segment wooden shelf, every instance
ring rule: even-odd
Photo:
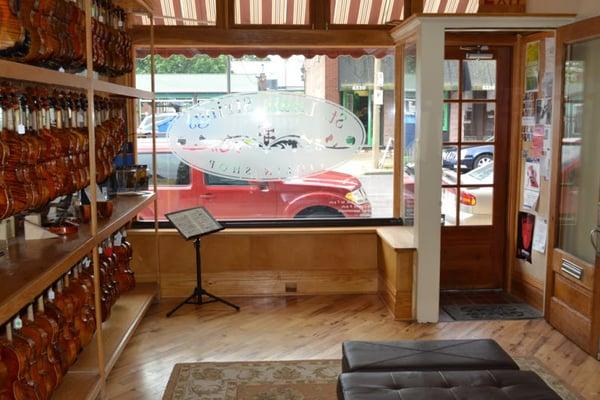
[[[2,71],[2,78],[52,85],[59,85],[67,88],[80,89],[87,89],[91,87],[87,77],[64,72],[60,72],[44,68],[21,63],[4,60],[0,60],[0,71]]]
[[[0,59],[0,71],[2,71],[2,78],[58,86],[74,89],[92,89],[96,92],[133,98],[148,99],[153,99],[155,95],[151,92],[142,90],[101,80],[90,80],[85,76],[78,75],[65,72],[60,72],[45,68]]]
[[[110,318],[102,324],[102,330],[105,359],[105,367],[106,375],[108,375],[128,342],[150,306],[158,291],[158,286],[154,283],[138,283],[133,291],[123,294],[112,308]],[[92,373],[97,370],[98,366],[97,355],[97,341],[94,339],[90,344],[80,355],[76,363],[71,367],[70,371],[77,373]]]
[[[92,400],[96,399],[101,389],[101,383],[99,375],[96,373],[90,373],[68,372],[63,379],[60,385],[54,393],[53,392],[52,400],[71,400],[75,399],[82,400]]]
[[[154,95],[152,92],[141,90],[135,88],[117,84],[105,81],[97,80],[93,80],[92,84],[94,91],[99,92],[133,98],[147,99],[149,100],[154,99]]]
[[[101,242],[116,230],[124,225],[132,219],[144,208],[151,204],[156,197],[156,193],[151,193],[147,194],[134,196],[118,196],[112,200],[113,202],[113,212],[111,218],[106,220],[98,219],[97,233],[96,237],[97,243]]]
[[[113,214],[110,219],[98,221],[98,234],[92,238],[89,224],[81,224],[78,233],[54,239],[27,241],[22,237],[10,240],[6,254],[0,258],[0,325],[5,322],[43,292],[49,286],[92,250],[93,246],[98,244],[114,231],[122,226],[153,201],[155,193],[139,196],[118,197],[113,200]]]

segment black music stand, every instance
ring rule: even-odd
[[[214,302],[220,302],[234,308],[239,311],[240,307],[208,292],[202,288],[201,269],[200,242],[201,237],[217,232],[225,228],[216,221],[204,207],[196,207],[171,213],[165,215],[183,237],[187,240],[193,239],[194,243],[196,260],[196,286],[191,295],[166,314],[167,318],[173,314],[181,307],[186,304],[202,305]],[[203,300],[203,296],[209,297],[207,301]]]

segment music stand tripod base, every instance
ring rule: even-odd
[[[197,237],[194,241],[196,256],[196,287],[191,295],[166,314],[166,317],[169,317],[185,304],[202,305],[216,302],[220,302],[239,311],[241,307],[212,294],[206,291],[202,288],[201,273],[200,243],[200,237]],[[206,302],[202,297],[205,296],[209,298]]]

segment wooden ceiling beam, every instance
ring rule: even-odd
[[[307,29],[278,29],[274,30],[242,29],[225,29],[217,27],[193,26],[155,26],[154,31],[155,47],[192,47],[211,48],[226,47],[266,49],[275,48],[380,48],[393,47],[394,43],[388,30],[363,29],[365,30],[349,29],[317,30]],[[149,46],[149,26],[135,26],[131,31],[134,46]]]

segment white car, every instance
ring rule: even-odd
[[[493,207],[493,187],[477,187],[461,188],[459,201],[460,225],[488,225],[492,223]],[[489,163],[461,175],[461,185],[492,185],[494,182],[494,163]],[[445,225],[456,225],[456,188],[443,188],[442,193],[442,212],[445,217]],[[456,184],[456,172],[445,170],[443,174],[443,180],[445,184]]]

